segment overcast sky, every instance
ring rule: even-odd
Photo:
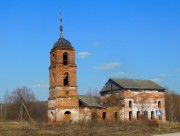
[[[85,94],[90,90],[101,90],[108,79],[113,77],[118,78],[148,79],[154,81],[164,87],[168,87],[180,94],[180,0],[1,0],[0,3],[0,89],[0,100],[2,100],[6,90],[10,92],[19,87],[26,86],[34,92],[39,100],[48,100],[49,76],[48,68],[50,63],[50,56],[49,52],[59,37],[59,25],[60,7],[62,8],[63,18],[64,37],[71,42],[76,51],[77,77],[79,94]]]

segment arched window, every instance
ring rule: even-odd
[[[71,112],[69,111],[67,111],[63,114],[71,114]]]
[[[161,108],[161,101],[158,101],[158,108]]]
[[[140,118],[140,111],[137,111],[137,120],[141,119]]]
[[[154,111],[151,111],[151,120],[155,119],[154,118]]]
[[[64,75],[64,86],[69,86],[69,73],[66,72]]]
[[[132,120],[132,111],[129,111],[129,120]]]
[[[102,119],[105,120],[106,118],[106,112],[103,112],[102,115]]]
[[[129,108],[132,108],[132,101],[129,101]]]
[[[68,64],[68,53],[65,52],[63,55],[63,64],[66,65]]]
[[[70,111],[67,111],[64,113],[65,117],[65,121],[71,121],[71,112]]]

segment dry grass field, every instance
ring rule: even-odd
[[[48,125],[44,123],[38,123],[32,122],[34,123],[23,122],[21,125],[21,122],[17,122],[13,121],[15,122],[0,122],[0,136],[75,136],[121,136],[150,136],[156,134],[171,133],[176,132],[180,132],[180,123],[173,123],[171,127],[168,126],[168,124],[162,124],[160,127],[160,132],[158,126],[149,127],[144,124],[143,126],[142,124],[134,125],[126,123],[125,125],[121,122],[89,122],[83,123],[83,122],[71,124],[72,123],[65,123],[65,122],[60,125]]]

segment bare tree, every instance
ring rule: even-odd
[[[21,106],[22,101],[26,104],[32,102],[36,100],[34,93],[28,88],[26,87],[21,87],[23,88],[18,88],[14,90],[11,94],[10,98],[12,103],[20,104]]]
[[[32,105],[32,101],[33,103],[36,99],[35,95],[34,94],[30,89],[26,87],[21,87],[23,88],[16,88],[7,98],[9,110],[8,109],[8,114],[7,114],[9,119],[17,119],[18,117],[19,112],[22,105],[23,104],[24,104],[28,111],[29,109],[29,111],[33,108],[31,107]]]
[[[4,96],[3,105],[4,106],[3,111],[3,119],[6,119],[7,112],[9,100],[9,93],[6,89]]]
[[[179,104],[177,103],[176,102],[176,94],[168,88],[166,88],[166,96],[165,94],[166,100],[166,116],[169,123],[169,126],[171,126],[171,122],[173,122],[175,117],[175,108],[176,104]]]

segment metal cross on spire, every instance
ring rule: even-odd
[[[63,30],[62,17],[62,10],[60,8],[60,38],[63,38]]]

